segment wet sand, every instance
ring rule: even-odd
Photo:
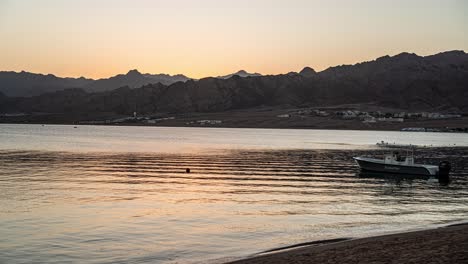
[[[468,224],[462,224],[421,231],[403,233],[356,239],[332,243],[313,245],[255,256],[247,259],[229,262],[235,264],[257,264],[270,263],[274,264],[293,263],[410,263],[468,263]]]

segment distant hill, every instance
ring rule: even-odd
[[[28,96],[33,96],[64,89],[69,88],[82,87],[92,82],[92,79],[80,78],[61,78],[51,74],[45,75],[41,74],[37,74],[21,71],[23,72],[8,72],[4,71],[0,73],[0,91],[6,95],[11,97]]]
[[[174,83],[177,82],[184,82],[192,79],[182,74],[173,75],[163,74],[151,74],[145,73],[147,74],[142,74],[147,78],[151,79],[154,81],[151,83],[160,83],[165,85],[169,85]]]
[[[136,70],[132,70],[125,74],[121,74],[105,79],[100,79],[96,80],[83,78],[63,78],[57,77],[51,74],[47,75],[24,72],[0,72],[0,92],[10,97],[27,97],[73,88],[81,88],[89,92],[98,92],[111,90],[126,86],[133,88],[137,88],[147,84],[158,83],[168,85],[177,82],[191,79],[183,75],[151,74],[142,74]]]
[[[309,67],[306,67],[304,68],[298,73],[302,76],[308,78],[312,77],[317,76],[317,74],[315,70]]]
[[[435,108],[446,109],[453,107],[467,110],[468,99],[468,54],[462,51],[450,51],[424,57],[409,53],[402,53],[392,57],[385,56],[372,61],[360,63],[353,65],[345,65],[331,68],[319,73],[321,94],[322,100],[330,102],[339,100],[344,101],[374,101],[389,106],[396,106],[406,108]]]
[[[249,73],[244,70],[241,70],[235,73],[223,76],[219,76],[215,78],[222,79],[228,79],[234,76],[238,76],[243,78],[248,77],[254,77],[263,76],[259,73]]]
[[[126,87],[100,93],[88,93],[81,89],[74,89],[40,95],[29,98],[17,98],[0,107],[0,111],[33,112],[66,113],[79,113],[112,112],[122,114],[130,114],[136,110],[140,113],[173,112],[214,112],[253,107],[264,105],[321,106],[362,103],[373,103],[381,106],[412,110],[434,111],[468,112],[468,55],[462,51],[452,51],[424,57],[408,53],[404,53],[394,56],[385,56],[369,62],[333,67],[319,73],[307,68],[299,73],[292,73],[281,75],[257,76],[246,78],[234,75],[227,79],[221,78],[207,78],[174,83],[170,85],[158,84],[151,84],[138,88]]]
[[[85,91],[92,92],[99,92],[112,90],[118,88],[127,86],[131,88],[137,88],[148,84],[159,83],[167,85],[180,81],[184,82],[191,79],[183,75],[175,75],[173,76],[165,74],[142,74],[137,70],[131,70],[126,74],[121,74],[105,79],[100,79],[95,81],[88,84],[83,87]]]

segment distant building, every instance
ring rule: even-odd
[[[403,118],[407,115],[406,114],[405,112],[402,112],[398,113],[394,113],[393,116],[395,118]]]
[[[402,128],[401,131],[416,132],[425,132],[426,130],[425,128],[417,127],[411,127],[407,128]]]
[[[301,110],[297,111],[297,114],[300,115],[307,115],[311,114],[311,110],[309,109],[305,109],[307,110]]]
[[[152,119],[145,121],[148,123],[153,124],[163,121],[169,120],[173,120],[176,118],[174,117],[164,117],[162,118],[158,118]]]
[[[376,123],[377,121],[375,117],[371,116],[367,116],[367,118],[366,116],[362,122],[365,123]]]
[[[197,123],[199,123],[201,125],[215,125],[220,124],[223,122],[220,120],[198,120]]]
[[[347,111],[343,113],[342,118],[345,119],[353,119],[357,117],[357,116],[354,112],[350,111]]]
[[[404,118],[400,118],[386,117],[385,117],[378,118],[378,121],[381,122],[404,122]]]
[[[317,116],[321,116],[324,117],[329,116],[329,113],[325,111],[318,110],[314,110],[314,112]]]

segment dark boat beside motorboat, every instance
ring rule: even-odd
[[[448,177],[451,167],[450,163],[446,161],[442,162],[438,165],[418,164],[414,162],[414,158],[413,155],[404,157],[405,156],[400,156],[398,152],[392,152],[394,153],[384,155],[384,159],[380,159],[364,157],[354,157],[354,159],[362,171],[378,172],[398,174],[419,175],[439,177]]]

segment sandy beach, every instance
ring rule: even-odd
[[[468,224],[462,224],[427,230],[356,239],[333,243],[313,245],[270,253],[256,256],[247,259],[235,261],[229,263],[236,264],[257,264],[270,263],[274,264],[293,263],[468,263]]]

